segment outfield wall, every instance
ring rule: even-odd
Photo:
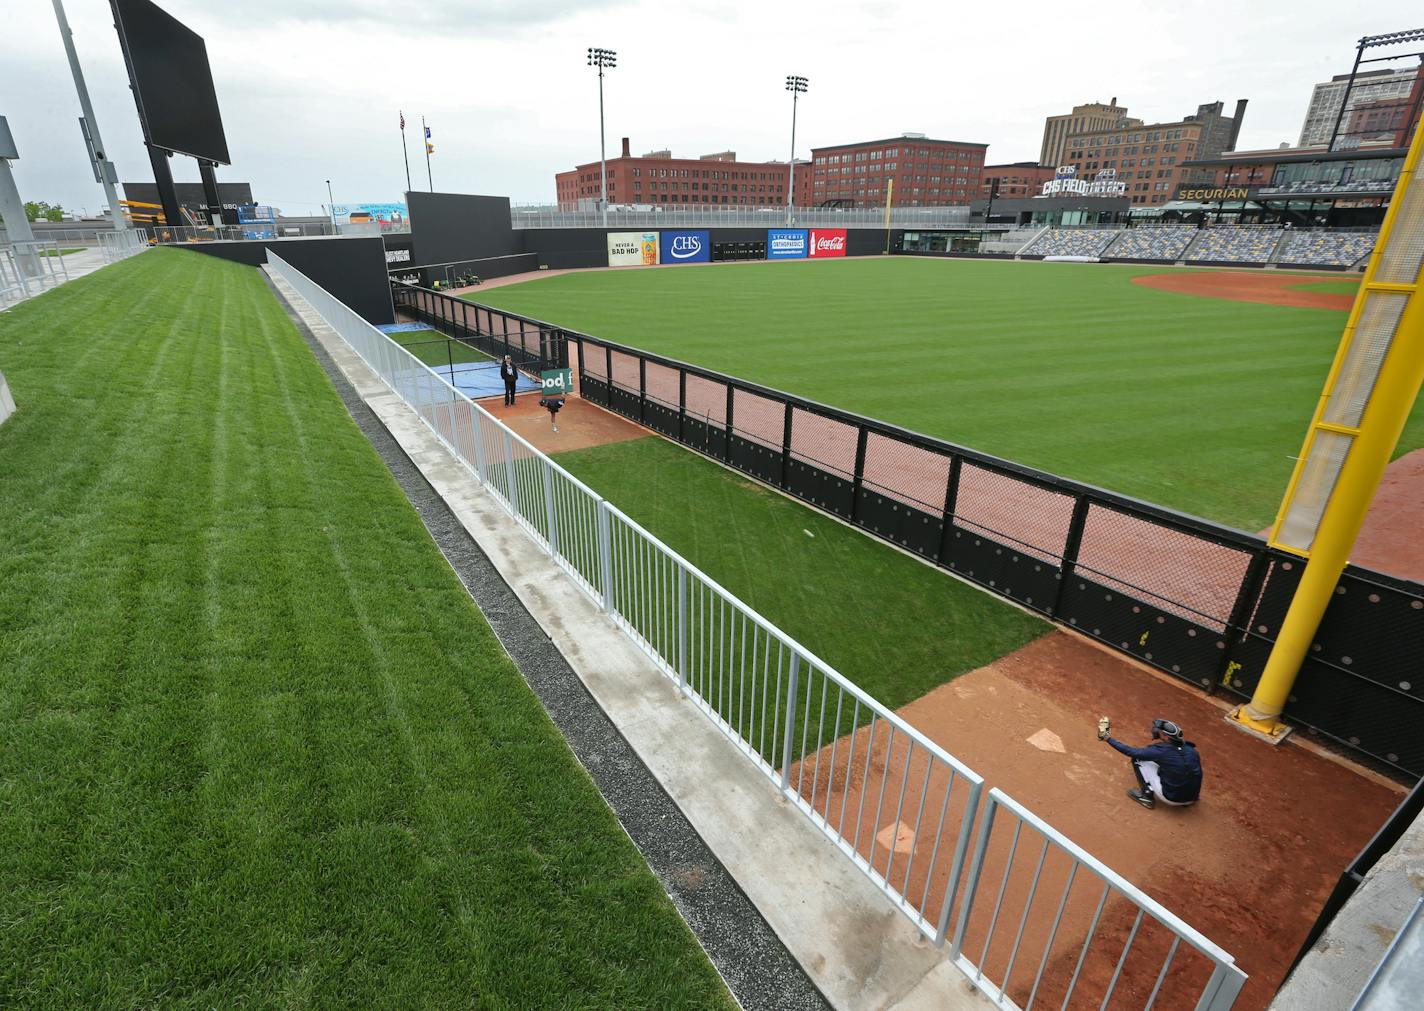
[[[173,247],[258,267],[267,264],[267,251],[272,250],[339,297],[368,322],[378,325],[395,322],[386,268],[385,248],[379,236],[343,237],[278,238],[243,241],[190,242]]]

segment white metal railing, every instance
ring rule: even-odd
[[[794,207],[789,225],[785,205],[764,207],[679,204],[669,204],[653,209],[608,208],[606,224],[609,229],[670,229],[725,227],[762,227],[773,229],[792,227],[885,227],[885,208],[848,208]],[[526,207],[515,206],[510,209],[513,228],[599,228],[605,225],[603,212],[595,210],[561,210],[549,206]],[[969,207],[965,206],[941,207],[892,207],[889,227],[927,230],[970,227]]]
[[[1209,962],[1212,981],[1195,1005],[1202,1011],[1226,1011],[1245,977],[1225,954],[1164,908],[997,790],[991,792],[973,862],[965,861],[984,786],[981,777],[680,556],[337,299],[268,250],[268,264],[421,418],[433,433],[569,577],[813,824],[937,946],[953,937],[952,958],[979,988],[1007,1010],[1018,1007],[984,967],[997,950],[991,942],[978,962],[966,954],[966,938],[977,939],[974,902],[982,880],[997,864],[999,850],[989,841],[998,809],[1007,808],[1100,878],[1139,915],[1154,921]],[[1073,921],[1065,931],[1061,908],[1043,951],[1043,964],[1059,933],[1090,946],[1099,922]],[[1120,988],[1121,970],[1109,982],[1092,975],[1089,985],[1111,994]],[[1032,901],[1023,910],[1016,952],[1030,918]],[[1049,931],[1036,919],[1031,938]],[[963,877],[963,900],[955,903]]]
[[[69,279],[68,269],[64,261],[62,245],[54,240],[28,240],[13,242],[0,246],[0,306],[23,299],[58,285]]]
[[[113,263],[146,250],[149,246],[147,235],[143,229],[125,229],[98,234],[98,244],[106,263]]]
[[[181,226],[155,225],[149,227],[150,239],[157,244],[188,244],[217,241],[244,241],[291,237],[315,237],[336,234],[330,221],[320,222],[301,222],[290,224],[258,221],[246,223],[215,225]]]

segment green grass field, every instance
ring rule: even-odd
[[[1299,290],[1333,294],[1355,295],[1359,287],[1359,280],[1334,280],[1314,281],[1291,285],[1289,287]]]
[[[478,300],[819,400],[1039,468],[1248,529],[1262,529],[1272,520],[1343,328],[1345,312],[1230,302],[1148,289],[1130,282],[1157,268],[897,258],[838,261],[730,264],[690,268],[572,273],[480,292]],[[1424,445],[1423,408],[1406,428],[1400,452]]]
[[[749,605],[886,705],[896,709],[963,673],[992,662],[1046,632],[1050,625],[818,512],[660,438],[647,438],[559,454],[557,461]]]
[[[319,365],[255,270],[193,252],[155,249],[0,313],[0,361],[20,409],[0,430],[0,1006],[34,1008],[165,1007],[616,1008],[733,1007],[730,997],[688,929],[498,643],[379,458],[348,416]]]

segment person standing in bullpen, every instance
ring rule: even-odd
[[[509,406],[515,405],[515,391],[518,374],[512,363],[511,356],[505,355],[500,365],[500,375],[504,385],[504,405]]]

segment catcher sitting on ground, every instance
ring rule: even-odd
[[[1182,728],[1167,719],[1154,719],[1151,729],[1153,743],[1143,748],[1134,748],[1109,737],[1110,723],[1105,717],[1099,721],[1098,737],[1131,759],[1139,789],[1127,791],[1128,796],[1144,807],[1152,809],[1158,800],[1170,806],[1188,806],[1198,801],[1202,780],[1202,765],[1194,743],[1184,741]]]

